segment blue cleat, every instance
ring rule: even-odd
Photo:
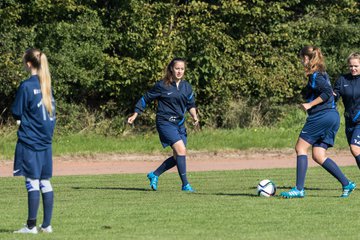
[[[356,188],[356,184],[353,182],[349,181],[349,184],[348,185],[343,187],[343,192],[341,196],[339,197],[344,198],[350,197],[349,196],[354,189]]]
[[[147,178],[149,179],[150,183],[150,187],[155,191],[157,191],[158,178],[160,177],[156,176],[153,172],[151,172],[147,174]]]
[[[305,193],[304,189],[300,190],[299,190],[295,187],[293,188],[289,191],[288,192],[284,192],[280,193],[280,197],[289,199],[292,198],[303,198],[305,195]]]
[[[191,186],[190,184],[186,184],[185,186],[182,186],[182,191],[189,192],[195,192],[195,191]]]

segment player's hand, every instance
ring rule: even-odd
[[[199,127],[199,119],[198,118],[194,118],[193,121],[193,125],[197,127],[198,125]]]
[[[133,115],[128,118],[128,122],[129,124],[133,124],[133,123],[137,117],[138,115],[139,114],[135,112]]]
[[[304,104],[300,104],[300,107],[305,111],[309,110],[312,106],[311,105],[310,103],[302,103]]]

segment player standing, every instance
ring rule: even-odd
[[[174,58],[168,65],[163,80],[157,82],[152,89],[145,94],[137,103],[135,107],[135,112],[132,116],[128,118],[128,123],[132,124],[139,114],[143,112],[148,104],[157,99],[158,103],[156,118],[156,127],[163,147],[171,146],[174,155],[164,161],[154,172],[150,172],[147,176],[150,182],[150,186],[155,192],[158,188],[158,179],[161,174],[170,169],[176,165],[182,182],[182,191],[192,192],[194,191],[187,179],[186,172],[186,150],[187,136],[186,129],[184,125],[186,111],[188,111],[192,117],[195,125],[197,125],[199,121],[197,116],[194,95],[191,85],[183,79],[184,77],[186,64],[184,59],[179,58]]]
[[[347,179],[335,162],[326,156],[326,150],[333,146],[336,134],[340,125],[340,118],[334,100],[333,92],[328,74],[325,71],[325,65],[323,56],[319,48],[311,46],[306,46],[301,50],[299,54],[307,76],[309,80],[305,88],[305,96],[307,103],[301,104],[302,109],[307,111],[308,116],[305,124],[300,134],[295,147],[297,159],[296,186],[287,192],[283,192],[279,195],[284,198],[301,198],[305,196],[304,186],[306,173],[308,164],[307,153],[308,148],[312,146],[312,159],[319,164],[338,180],[342,184],[343,192],[341,197],[348,197],[355,188],[355,184]]]
[[[355,158],[357,164],[360,169],[360,53],[352,53],[347,59],[348,66],[350,71],[350,73],[342,75],[336,82],[334,88],[335,99],[336,101],[341,97],[344,104],[345,110],[344,114],[345,120],[345,131],[348,143],[352,154]]]
[[[40,190],[42,196],[44,213],[42,225],[40,227],[40,231],[48,233],[52,232],[51,222],[53,207],[54,196],[52,186],[50,182],[52,175],[52,140],[55,124],[55,102],[52,95],[51,80],[47,58],[44,53],[36,49],[28,49],[23,56],[23,61],[27,70],[31,73],[31,77],[23,81],[18,88],[15,100],[12,106],[12,113],[15,119],[21,122],[17,133],[18,139],[15,151],[14,172],[14,176],[25,176],[25,183],[28,194],[28,216],[27,223],[23,228],[13,233],[30,233],[34,234],[38,233],[36,225],[37,214],[40,201]]]

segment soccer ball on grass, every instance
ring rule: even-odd
[[[261,181],[260,182],[257,187],[257,192],[258,196],[269,197],[274,196],[276,192],[276,187],[275,182],[274,184],[271,180],[265,179]]]

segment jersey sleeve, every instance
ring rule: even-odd
[[[147,105],[156,99],[161,96],[160,84],[159,82],[155,84],[154,87],[144,94],[138,101],[135,106],[135,112],[139,113],[140,114],[145,110]]]
[[[330,81],[326,75],[321,74],[317,74],[315,81],[316,81],[316,87],[315,87],[320,93],[319,97],[325,102],[332,96],[333,96],[333,91],[331,86]]]
[[[343,77],[341,77],[335,82],[334,87],[334,89],[333,90],[336,95],[334,97],[336,102],[337,101],[340,99],[341,95],[342,78]]]
[[[186,107],[188,112],[191,108],[196,108],[195,99],[195,94],[192,89],[191,85],[189,83],[189,89],[190,89],[189,93],[187,97],[187,102]]]
[[[13,117],[17,120],[21,120],[21,116],[22,116],[25,110],[27,102],[28,96],[25,85],[23,84],[21,84],[18,89],[16,95],[15,99],[11,108],[11,110]]]

